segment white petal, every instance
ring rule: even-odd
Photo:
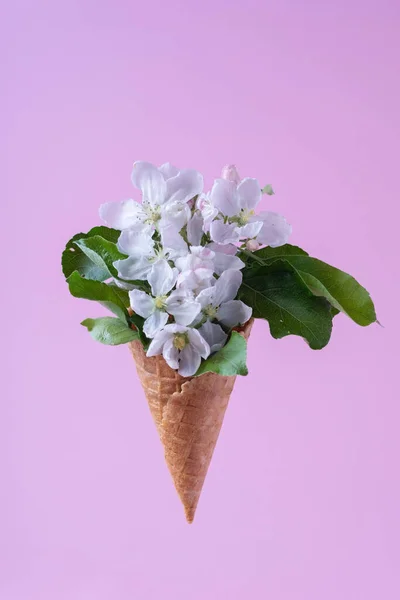
[[[200,287],[202,288],[210,286],[210,281],[213,277],[213,270],[202,268],[197,269],[185,271],[179,274],[177,281],[177,287],[182,287],[190,290],[194,290]]]
[[[170,201],[177,201],[183,203],[185,203],[203,191],[203,176],[198,171],[191,169],[183,169],[174,177],[168,179],[166,197]]]
[[[162,216],[159,225],[159,230],[172,226],[179,232],[186,224],[191,216],[191,212],[188,204],[179,202],[168,202],[163,205],[161,214]]]
[[[220,244],[230,244],[238,242],[240,238],[239,233],[238,227],[234,224],[229,224],[225,223],[221,220],[214,220],[210,226],[210,235],[212,240]]]
[[[143,331],[148,338],[153,338],[166,324],[168,320],[168,314],[159,310],[155,310],[146,320],[143,327]]]
[[[154,241],[151,236],[152,234],[151,227],[144,225],[141,232],[134,228],[123,230],[118,240],[118,249],[129,256],[133,256],[137,257],[144,256],[150,256],[154,254]]]
[[[180,228],[177,228],[171,225],[160,228],[160,234],[162,243],[164,248],[170,250],[181,253],[187,253],[188,249],[187,244],[183,238],[180,234]]]
[[[206,308],[205,307],[210,305],[212,306],[216,305],[214,301],[215,297],[216,289],[215,291],[215,286],[211,286],[206,288],[205,288],[200,291],[197,296],[196,299],[200,304],[202,308]]]
[[[130,305],[134,312],[144,318],[148,317],[153,313],[154,309],[154,300],[149,295],[144,292],[140,290],[135,289],[129,292]]]
[[[232,300],[225,303],[220,306],[216,318],[225,326],[229,328],[234,327],[239,324],[243,324],[247,322],[250,318],[252,313],[252,309],[241,301],[237,300]]]
[[[214,252],[209,248],[205,247],[198,245],[200,246],[191,246],[190,250],[192,255],[196,257],[201,259],[203,262],[206,261],[211,261],[214,257]]]
[[[234,269],[238,270],[242,269],[245,265],[243,261],[239,257],[226,254],[220,252],[216,252],[214,260],[214,269],[216,274],[221,275],[225,270],[230,269]]]
[[[213,205],[224,215],[231,217],[237,215],[240,211],[239,196],[238,196],[235,183],[224,179],[217,179],[214,184],[210,195],[210,199]]]
[[[174,337],[168,339],[164,345],[163,350],[163,356],[168,365],[173,369],[177,370],[179,367],[179,351],[174,345]]]
[[[210,348],[207,342],[201,335],[198,330],[189,328],[187,332],[191,346],[194,347],[197,352],[205,359],[209,356],[210,352]]]
[[[173,270],[165,259],[160,259],[152,267],[147,279],[151,286],[153,296],[163,296],[169,292],[174,287],[177,276],[177,270]]]
[[[261,198],[262,193],[261,188],[257,180],[252,178],[244,178],[238,187],[237,191],[241,208],[254,209],[259,202]]]
[[[133,185],[139,189],[140,189],[143,195],[143,201],[151,204],[152,205],[159,205],[164,203],[166,198],[166,183],[163,175],[156,166],[144,161],[138,161],[134,163],[131,177]]]
[[[140,224],[146,217],[141,204],[131,199],[120,202],[111,202],[100,205],[99,214],[102,220],[110,227],[121,230]]]
[[[233,244],[225,244],[225,245],[214,243],[216,242],[212,242],[207,245],[208,250],[209,249],[210,249],[216,253],[222,253],[230,255],[234,255],[238,252],[238,247]]]
[[[263,221],[263,226],[257,237],[257,241],[264,245],[268,245],[272,247],[276,247],[286,244],[292,231],[292,227],[283,216],[273,212],[263,212],[256,216]]]
[[[174,166],[170,163],[168,162],[166,163],[165,163],[159,167],[159,171],[163,174],[165,180],[169,179],[172,177],[176,176],[179,172],[179,170]]]
[[[255,238],[263,227],[263,222],[261,221],[253,221],[255,222],[250,222],[243,226],[239,228],[239,234],[241,239],[246,238]]]
[[[194,290],[192,290],[195,295],[199,294],[202,290],[213,286],[214,285],[216,280],[214,277],[210,277],[210,278],[199,281],[197,286],[192,289]]]
[[[196,203],[196,207],[200,212],[203,218],[204,222],[203,228],[206,233],[208,231],[211,223],[218,214],[218,209],[214,207],[211,201],[209,193],[207,194],[201,194],[197,199]]]
[[[169,340],[173,340],[173,332],[166,327],[158,332],[150,344],[146,354],[149,357],[161,354],[163,349],[164,344],[166,344]]]
[[[215,291],[215,303],[217,306],[223,303],[234,299],[237,295],[240,286],[242,282],[242,274],[240,270],[229,269],[223,272],[220,277],[217,281],[214,287]]]
[[[181,272],[192,271],[199,269],[203,269],[210,270],[212,275],[214,267],[213,261],[215,253],[210,249],[200,246],[192,246],[190,253],[180,257],[175,260],[175,264]]]
[[[129,257],[126,259],[118,260],[113,263],[114,267],[117,269],[119,277],[123,279],[130,280],[142,280],[146,279],[149,272],[152,267],[152,263],[148,259],[144,257],[139,258],[135,257]]]
[[[211,323],[210,321],[206,321],[198,330],[202,337],[206,340],[210,347],[210,352],[213,353],[221,349],[225,344],[228,336],[218,324]]]
[[[172,324],[167,325],[164,327],[164,331],[168,331],[170,333],[186,333],[188,330],[188,328],[184,326],[174,323],[170,323]]]
[[[199,313],[201,309],[200,303],[194,300],[192,296],[187,294],[182,290],[174,290],[166,301],[166,309],[168,313],[174,316],[175,320],[178,324],[187,326],[192,323],[195,318]]]
[[[192,217],[187,224],[187,238],[190,245],[195,246],[199,246],[203,235],[203,227],[204,221],[201,213],[196,211]]]
[[[179,367],[178,372],[181,376],[185,377],[189,377],[195,374],[200,366],[201,360],[200,354],[189,344],[180,352],[179,361]]]

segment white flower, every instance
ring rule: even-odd
[[[115,261],[113,265],[117,270],[120,278],[127,280],[143,280],[147,279],[150,272],[155,264],[160,261],[167,261],[170,257],[170,253],[162,248],[148,245],[148,241],[142,239],[142,236],[133,236],[131,230],[122,231],[118,244],[121,251],[130,254],[128,258]],[[127,252],[122,248],[128,248],[129,243],[133,245],[137,242],[136,248],[132,246],[131,251]],[[122,236],[126,234],[128,239],[121,241]]]
[[[129,256],[141,257],[154,255],[154,248],[155,242],[152,237],[153,235],[153,230],[150,226],[142,225],[144,226],[131,228],[122,231],[118,239],[117,246],[120,252]]]
[[[225,223],[222,219],[218,219],[213,221],[210,225],[210,233],[211,239],[215,242],[223,245],[228,244],[234,244],[240,241],[240,232],[238,227],[236,223]]]
[[[210,196],[211,203],[224,215],[230,217],[240,217],[248,223],[248,217],[254,216],[254,210],[261,198],[261,189],[257,180],[252,178],[245,178],[237,186],[235,182],[224,179],[217,179],[214,183]],[[243,226],[245,223],[241,223]]]
[[[214,261],[215,253],[211,250],[205,247],[199,246],[191,246],[190,253],[185,256],[177,258],[175,262],[176,267],[179,269],[180,273],[177,280],[177,287],[198,292],[202,289],[211,285],[214,280]]]
[[[173,220],[185,223],[189,215],[182,206],[192,198],[201,193],[203,188],[203,176],[198,172],[191,169],[178,170],[167,163],[158,168],[150,163],[143,161],[134,162],[131,180],[134,186],[142,191],[142,204],[131,199],[118,203],[107,203],[102,205],[99,212],[102,219],[111,227],[122,230],[130,228],[139,224],[148,224],[158,228],[167,226]]]
[[[204,223],[203,228],[206,233],[209,229],[211,223],[218,214],[218,210],[212,203],[210,197],[210,193],[204,194],[204,193],[199,195],[196,202],[196,207],[200,212],[203,218]]]
[[[193,321],[200,311],[201,307],[191,294],[176,290],[167,296],[174,286],[178,274],[177,269],[172,269],[166,260],[160,260],[154,264],[148,276],[148,280],[151,286],[152,296],[142,291],[136,289],[129,292],[131,308],[138,314],[146,319],[143,328],[145,335],[149,338],[153,338],[159,330],[163,328],[167,323],[169,314],[173,315],[177,323],[184,325],[188,325]]]
[[[203,318],[210,320],[216,320],[226,327],[231,328],[239,324],[243,324],[250,319],[252,313],[252,309],[239,300],[234,300],[237,294],[242,281],[242,273],[237,270],[227,270],[219,277],[214,286],[203,290],[197,295],[197,300],[201,305]]]
[[[208,319],[198,330],[204,339],[206,340],[210,347],[210,353],[213,353],[221,349],[225,344],[228,337],[220,325],[212,323]]]
[[[180,233],[182,229],[188,222],[191,215],[191,211],[187,203],[173,202],[167,204],[164,210],[158,226],[159,232],[160,230],[161,241],[164,246],[179,252],[187,253],[188,249],[187,244]]]
[[[228,269],[235,269],[239,270],[243,268],[245,264],[239,257],[235,256],[238,250],[236,246],[232,244],[225,244],[223,245],[212,242],[207,245],[207,249],[208,248],[214,251],[214,271],[217,275],[221,275],[225,271]]]
[[[262,223],[255,214],[254,210],[261,198],[261,190],[257,179],[246,178],[236,185],[235,181],[224,179],[220,179],[216,180],[212,189],[210,197],[212,203],[219,211],[223,215],[228,218],[228,222],[220,219],[213,222],[210,227],[210,234],[213,241],[224,244],[227,243],[236,243],[239,239],[256,237],[262,227]]]
[[[117,269],[119,277],[126,280],[141,280],[146,279],[152,268],[159,260],[172,260],[183,254],[187,254],[187,245],[180,251],[169,248],[162,247],[153,240],[151,230],[152,229],[145,225],[141,229],[133,228],[122,231],[118,240],[118,247],[121,252],[128,255],[128,258],[115,261],[113,266]]]
[[[273,247],[278,247],[287,243],[292,231],[292,227],[291,226],[282,215],[274,212],[266,212],[268,211],[259,213],[258,217],[263,223],[262,227],[256,238],[257,242],[263,245],[267,245]]]
[[[157,333],[151,343],[146,353],[148,357],[158,355],[162,353],[165,360],[172,369],[177,369],[180,375],[184,377],[190,377],[196,373],[201,363],[201,358],[206,359],[210,353],[210,348],[208,344],[197,330],[179,325],[175,324],[171,324],[165,326],[162,330]]]
[[[276,213],[266,212],[255,215],[255,209],[261,198],[262,193],[258,181],[252,178],[245,178],[237,186],[234,174],[228,179],[219,179],[215,181],[210,196],[210,201],[224,218],[218,218],[210,224],[210,234],[213,241],[221,244],[236,243],[242,239],[256,239],[258,243],[275,247],[286,244],[291,232],[291,227],[286,221],[284,217]]]
[[[200,246],[203,235],[204,219],[199,211],[195,211],[193,215],[190,219],[187,224],[187,237],[188,241],[191,246]]]
[[[165,180],[167,180],[178,175],[179,171],[175,166],[171,165],[171,163],[167,162],[162,165],[158,168],[159,170],[162,174]]]

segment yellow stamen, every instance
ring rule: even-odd
[[[184,349],[188,342],[187,335],[185,334],[181,334],[177,333],[179,334],[175,334],[173,344],[176,349],[180,350],[180,351]]]

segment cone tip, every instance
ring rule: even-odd
[[[195,509],[194,509],[191,507],[185,507],[185,513],[186,519],[188,524],[192,524],[194,520],[195,514]]]

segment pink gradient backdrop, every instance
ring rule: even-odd
[[[3,367],[0,434],[0,596],[1,600],[93,600],[169,599],[394,600],[400,597],[399,552],[400,529],[398,353],[399,326],[399,67],[400,7],[396,1],[205,0],[201,1],[13,0],[1,4],[2,79],[1,112],[5,175],[1,177],[3,296]],[[360,329],[342,316],[336,318],[332,343],[325,351],[313,352],[299,339],[272,340],[266,323],[257,323],[249,348],[250,376],[238,380],[193,527],[187,525],[163,461],[161,449],[127,349],[96,345],[78,322],[103,313],[95,304],[70,298],[60,273],[60,253],[69,236],[96,224],[98,204],[131,196],[130,169],[135,158],[202,169],[209,184],[225,162],[236,162],[241,172],[273,184],[278,194],[263,205],[284,213],[293,225],[293,241],[317,256],[353,273],[372,292],[383,327]]]

